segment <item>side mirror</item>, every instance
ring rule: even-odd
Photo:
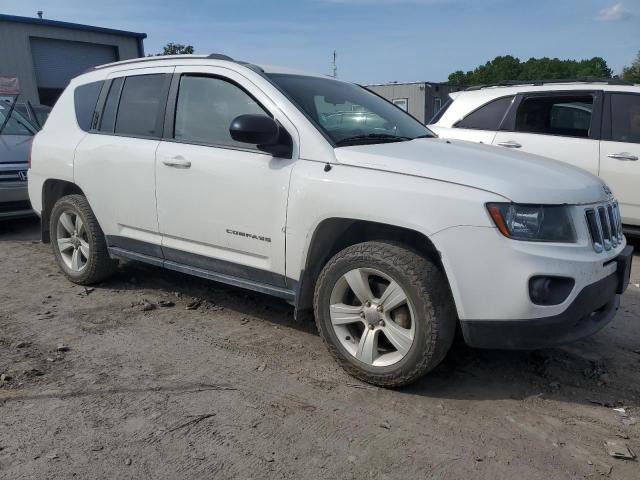
[[[258,149],[270,153],[275,156],[286,157],[290,157],[292,153],[292,143],[291,138],[287,132],[273,119],[265,115],[251,114],[237,116],[232,122],[229,129],[232,139],[239,142],[257,145]]]

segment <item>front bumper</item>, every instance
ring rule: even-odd
[[[460,320],[465,342],[472,347],[481,348],[522,349],[537,349],[571,342],[592,335],[604,327],[614,318],[620,302],[620,296],[628,286],[633,251],[633,247],[627,246],[615,260],[617,266],[615,272],[583,288],[566,310],[560,314],[544,318],[511,320]]]

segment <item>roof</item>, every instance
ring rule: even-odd
[[[143,39],[147,38],[147,34],[108,28],[72,23],[68,22],[45,19],[0,14],[0,22],[4,22],[19,23],[46,26],[76,30],[98,33],[110,34],[115,35]]]
[[[159,63],[165,65],[195,61],[201,64],[206,64],[210,62],[230,62],[244,66],[260,73],[281,74],[292,74],[328,78],[328,77],[317,74],[284,67],[267,65],[259,65],[247,62],[236,60],[224,54],[213,53],[208,55],[196,54],[163,55],[135,58],[96,66],[88,70],[91,71],[107,69],[115,67],[128,66],[135,66],[141,64]]]

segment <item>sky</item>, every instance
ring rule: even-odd
[[[35,17],[38,10],[44,10],[44,18],[147,33],[145,47],[146,53],[158,53],[167,42],[193,45],[197,53],[223,53],[238,59],[257,63],[286,66],[323,74],[331,74],[333,50],[337,51],[338,78],[363,83],[380,83],[394,81],[445,81],[450,73],[457,70],[470,70],[498,55],[511,54],[523,60],[541,56],[578,59],[602,56],[616,73],[631,62],[640,48],[640,0],[269,0],[203,0],[185,1],[153,0],[0,0],[0,13]]]

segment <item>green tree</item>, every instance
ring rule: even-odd
[[[582,77],[597,77],[611,78],[612,72],[605,60],[600,57],[577,61],[573,60],[561,60],[557,58],[531,58],[524,62],[513,56],[507,55],[498,57],[468,72],[457,71],[449,75],[449,82],[464,85],[477,85],[514,80],[536,80],[559,79],[570,79]]]
[[[178,44],[171,42],[163,46],[163,52],[155,55],[171,55],[190,54],[194,54],[194,47],[191,45]]]
[[[631,66],[623,68],[622,76],[621,76],[623,80],[628,81],[634,83],[640,83],[640,50],[636,56],[636,57]]]

